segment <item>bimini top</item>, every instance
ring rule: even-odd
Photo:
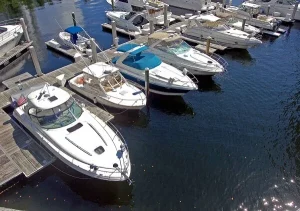
[[[37,90],[30,93],[27,98],[30,103],[37,108],[44,110],[53,108],[58,106],[66,102],[70,97],[70,95],[65,91],[59,88],[52,86],[46,85],[42,88]]]
[[[76,26],[71,26],[73,27],[69,27],[65,29],[65,32],[67,32],[73,35],[75,34],[79,34],[78,33],[83,31],[84,30],[80,27]]]
[[[119,70],[119,69],[111,65],[107,64],[103,62],[97,62],[97,63],[90,65],[89,66],[84,68],[83,71],[83,72],[92,76],[96,78],[100,78],[106,75]]]

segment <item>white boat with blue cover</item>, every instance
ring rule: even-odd
[[[151,92],[162,95],[177,96],[183,95],[188,92],[192,90],[196,90],[197,86],[188,75],[186,71],[181,71],[174,67],[163,62],[154,53],[147,52],[148,48],[147,46],[128,43],[130,44],[125,44],[119,47],[116,51],[123,52],[121,56],[113,58],[112,62],[116,64],[120,71],[126,79],[133,81],[141,87],[145,87],[145,69],[148,68],[149,70],[149,88]]]
[[[67,165],[79,172],[88,176],[98,179],[112,181],[121,181],[128,180],[131,172],[131,167],[128,148],[125,141],[121,135],[116,129],[109,125],[75,101],[67,92],[59,88],[47,84],[40,87],[32,87],[12,96],[12,101],[15,102],[15,109],[12,115],[27,129],[50,151],[59,159]]]
[[[65,29],[64,32],[60,32],[59,35],[60,40],[64,43],[63,44],[71,48],[74,48],[82,52],[85,52],[89,47],[89,40],[86,36],[85,38],[85,34],[84,29],[78,26],[72,26]]]

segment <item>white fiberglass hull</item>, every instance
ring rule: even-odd
[[[262,42],[254,38],[246,38],[234,36],[216,31],[210,30],[206,28],[202,27],[200,28],[196,26],[195,27],[189,28],[184,32],[184,34],[200,39],[206,39],[207,37],[211,37],[213,41],[214,41],[230,48],[234,48],[245,49],[256,46],[261,44]]]
[[[27,129],[55,156],[67,165],[77,171],[83,174],[93,178],[110,181],[124,181],[128,179],[130,175],[131,171],[131,165],[130,160],[128,155],[126,176],[125,176],[114,169],[99,170],[91,169],[91,165],[87,164],[75,159],[63,150],[59,148],[55,141],[51,139],[51,137],[46,134],[41,128],[37,126],[31,121],[30,117],[24,114],[23,110],[18,108],[13,112],[13,116]],[[100,123],[105,124],[99,118],[94,115],[94,118]],[[111,135],[114,135],[114,132],[109,128]]]
[[[2,41],[0,41],[0,57],[2,57],[4,55],[13,48],[19,43],[21,38],[23,34],[23,31],[21,27],[17,32],[13,33],[12,33]]]
[[[92,100],[97,100],[97,102],[103,105],[113,108],[125,110],[139,110],[146,106],[146,98],[143,92],[135,88],[135,92],[141,92],[136,94],[140,96],[140,98],[136,100],[117,99],[112,97],[106,96],[101,96],[99,92],[98,93],[92,90],[89,90],[83,86],[79,87],[78,85],[74,84],[78,77],[82,77],[82,75],[77,75],[79,76],[75,77],[69,81],[69,84],[72,89],[84,96]]]
[[[224,72],[224,67],[214,60],[206,55],[200,55],[203,53],[197,52],[197,50],[192,49],[187,52],[183,55],[175,56],[177,55],[167,53],[156,49],[155,48],[151,48],[151,52],[155,54],[161,58],[164,62],[169,64],[179,69],[180,70],[184,70],[185,67],[191,74],[195,75],[199,75],[212,76],[216,74]],[[204,57],[205,61],[200,61],[201,57]],[[208,64],[207,61],[211,61],[211,64]]]

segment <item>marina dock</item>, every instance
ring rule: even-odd
[[[0,134],[1,138],[0,143],[0,162],[1,166],[0,173],[0,186],[22,174],[29,177],[46,167],[55,161],[55,157],[45,149],[36,141],[20,126],[16,122],[11,116],[4,111],[11,103],[10,97],[14,94],[20,91],[20,86],[24,89],[34,86],[46,83],[58,86],[56,77],[62,74],[64,74],[66,80],[71,78],[80,73],[85,66],[84,62],[82,61],[61,68],[53,71],[40,77],[36,77],[29,74],[23,74],[2,82],[9,89],[0,93]],[[67,91],[76,100],[81,104],[84,104],[86,109],[90,111],[104,121],[107,122],[113,119],[113,115],[110,114],[67,88],[62,88]],[[101,53],[98,59],[102,58]]]

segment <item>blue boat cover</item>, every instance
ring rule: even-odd
[[[125,44],[117,48],[117,51],[124,52],[126,52],[132,50],[134,48],[140,46],[138,44],[130,43],[126,44]]]
[[[65,29],[65,32],[67,32],[73,35],[83,31],[84,30],[80,27],[76,26],[71,26],[73,27],[69,27]]]
[[[162,62],[157,56],[151,53],[148,53],[144,52],[136,55],[130,55],[126,58],[123,60],[123,64],[124,64],[127,66],[140,70],[144,70],[147,68],[152,69],[160,65]],[[111,61],[114,63],[116,63],[119,58],[120,57],[116,57]]]

